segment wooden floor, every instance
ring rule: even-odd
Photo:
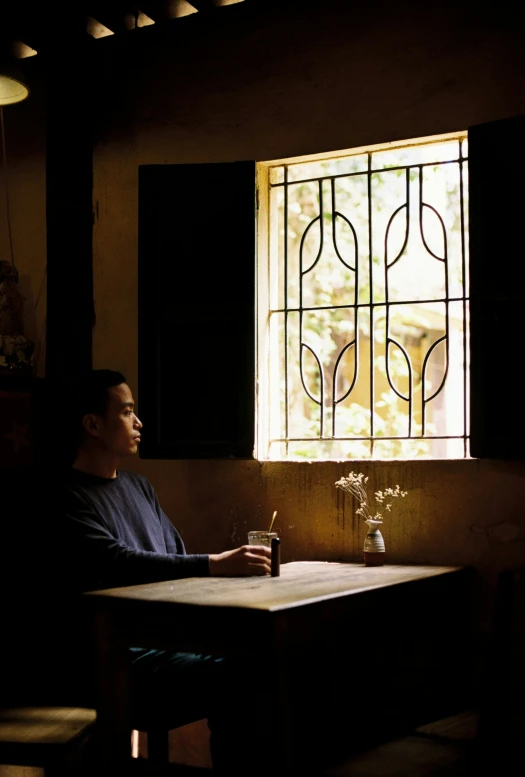
[[[307,774],[292,774],[288,777],[468,777],[472,774],[470,758],[471,746],[475,738],[477,727],[477,714],[466,712],[461,714],[426,725],[414,731],[409,735],[389,742],[357,755],[341,763],[324,770]],[[156,766],[145,761],[136,763],[136,777],[212,777],[213,770],[172,764],[168,766]],[[245,777],[250,777],[248,769]]]
[[[477,729],[477,717],[475,713],[466,712],[450,718],[446,718],[415,730],[409,735],[375,747],[323,772],[323,777],[466,777],[470,772],[470,755]]]
[[[512,737],[507,740],[507,746],[485,749],[478,735],[478,715],[474,712],[466,712],[428,724],[412,731],[407,735],[387,742],[355,755],[342,762],[323,769],[312,770],[296,769],[283,777],[497,777],[501,775],[522,774],[523,768],[514,769],[515,762],[521,758],[525,717],[521,712]],[[153,764],[145,758],[134,759],[131,767],[127,773],[117,777],[214,777],[212,768],[194,767],[172,763],[167,765]],[[82,777],[102,777],[98,771],[87,767],[82,773]],[[9,772],[5,777],[30,777],[25,771],[23,775]],[[250,777],[249,765],[246,771],[246,777]],[[0,767],[0,777],[5,776]],[[269,773],[268,777],[277,777]]]

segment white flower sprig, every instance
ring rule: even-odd
[[[368,498],[366,490],[366,485],[368,481],[368,477],[365,478],[362,473],[357,474],[351,471],[348,477],[343,477],[339,480],[335,482],[336,487],[351,494],[358,500],[359,504],[356,514],[362,516],[364,520],[374,520],[383,521],[383,513],[378,511],[375,515],[371,514],[368,502]],[[393,488],[387,488],[383,491],[376,491],[374,495],[376,502],[380,505],[381,509],[390,512],[393,499],[399,497],[405,497],[408,492],[401,490],[398,484]]]

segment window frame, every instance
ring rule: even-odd
[[[274,260],[272,246],[272,226],[270,222],[270,176],[272,168],[288,165],[316,162],[404,148],[418,147],[468,138],[468,129],[454,132],[348,149],[333,152],[276,159],[257,163],[258,239],[258,273],[257,277],[258,291],[258,376],[257,380],[259,394],[256,437],[257,445],[257,457],[263,461],[303,461],[295,457],[273,458],[264,455],[269,449],[270,382],[268,378],[270,358],[269,336],[270,264]],[[468,391],[465,395],[465,440],[467,452],[469,446]],[[463,283],[468,308],[468,250],[464,258],[464,270],[466,274]],[[303,459],[310,461],[338,461],[336,457]],[[422,460],[438,460],[434,456],[409,459],[413,461]],[[376,458],[372,456],[367,461],[386,460],[396,460],[393,458]],[[468,454],[458,460],[470,458]],[[452,460],[444,458],[439,460]],[[313,442],[318,438],[312,438]]]
[[[511,151],[520,147],[525,134],[525,115],[468,127],[469,210],[470,358],[470,458],[516,460],[525,459],[525,450],[522,441],[525,430],[525,414],[519,412],[521,384],[515,373],[523,326],[522,312],[525,308],[525,261],[523,245],[518,236],[525,198],[521,184],[525,170],[525,161]],[[158,309],[140,284],[143,272],[161,277],[164,258],[152,251],[155,233],[146,239],[141,234],[139,219],[139,293],[138,308],[139,330],[139,397],[141,415],[145,421],[141,457],[164,459],[189,458],[257,458],[262,460],[254,436],[264,412],[258,369],[254,364],[257,342],[249,336],[244,339],[239,357],[248,371],[253,364],[253,378],[248,389],[234,396],[238,408],[233,406],[228,411],[236,418],[253,419],[253,428],[247,429],[241,450],[215,449],[197,440],[185,446],[174,440],[163,440],[161,434],[166,412],[172,411],[159,402],[159,371],[162,360],[171,355],[151,346],[165,311]],[[251,162],[254,176],[246,200],[246,218],[250,228],[255,228],[255,162]],[[256,237],[254,232],[250,268],[260,267],[265,253],[260,234]],[[246,320],[248,329],[264,320],[264,286],[258,300],[253,300],[253,321]],[[500,256],[505,259],[505,273],[496,274],[494,270]],[[493,190],[498,186],[497,219],[490,209],[494,203]],[[238,162],[222,163],[227,178]],[[264,203],[258,201],[259,218],[264,217]],[[262,161],[260,169],[283,160]],[[491,154],[498,159],[498,164],[486,165]],[[177,334],[177,324],[171,319],[171,334]],[[255,297],[255,283],[248,291],[248,297]],[[140,258],[141,253],[148,256],[148,267]]]

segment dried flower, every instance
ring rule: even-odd
[[[374,520],[383,521],[383,513],[378,511],[375,515],[371,514],[368,502],[368,498],[366,490],[366,485],[368,481],[368,477],[365,478],[362,473],[357,474],[351,471],[348,477],[343,477],[334,483],[336,487],[351,494],[356,498],[359,504],[356,514],[362,516],[365,521],[370,520]],[[374,496],[376,501],[380,506],[382,510],[391,511],[392,499],[400,497],[405,497],[408,492],[401,490],[398,484],[393,488],[387,488],[383,491],[375,491]]]

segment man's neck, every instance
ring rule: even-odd
[[[85,450],[80,450],[73,464],[73,468],[77,469],[85,473],[108,479],[112,479],[117,476],[118,458],[112,455],[104,455],[97,451],[96,453]]]

